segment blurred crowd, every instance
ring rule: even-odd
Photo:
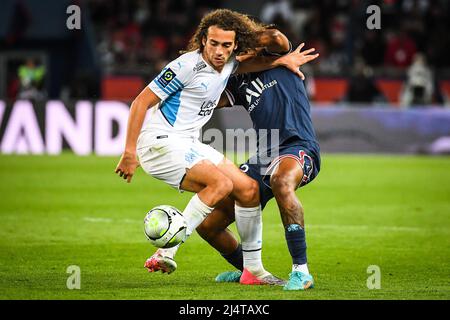
[[[128,74],[132,73],[152,77],[155,72],[159,72],[166,63],[179,55],[179,51],[185,48],[190,37],[194,32],[199,22],[204,15],[211,10],[222,6],[222,0],[170,0],[164,1],[142,0],[93,0],[88,2],[90,15],[95,27],[98,53],[105,73]]]
[[[369,14],[365,12],[368,5],[377,4],[377,1],[349,0],[268,0],[262,7],[259,18],[265,23],[275,23],[295,44],[304,41],[322,52],[318,70],[333,74],[341,74],[352,65],[358,56],[362,57],[367,65],[372,67],[383,66],[402,68],[408,67],[412,63],[414,55],[418,52],[423,52],[429,64],[438,68],[449,67],[450,37],[443,37],[450,29],[450,2],[442,0],[397,0],[378,1],[381,12],[381,30],[370,30],[365,26]],[[95,25],[99,51],[106,66],[152,63],[161,58],[171,59],[177,55],[179,49],[184,46],[203,15],[210,10],[223,6],[222,0],[169,0],[163,1],[141,0],[90,0],[88,4],[91,17]]]
[[[342,76],[349,77],[350,87],[345,100],[352,101],[368,100],[375,101],[384,100],[371,80],[376,76],[401,77],[417,75],[412,71],[408,73],[408,69],[415,65],[426,71],[412,80],[416,85],[426,77],[431,80],[431,98],[429,86],[412,92],[423,92],[422,98],[427,99],[440,100],[433,96],[436,76],[435,71],[450,68],[450,37],[445,36],[450,30],[450,2],[442,0],[393,0],[375,1],[353,0],[266,0],[260,6],[259,19],[266,23],[273,23],[288,36],[294,45],[304,42],[310,47],[315,47],[321,55],[319,60],[306,70],[311,75]],[[169,61],[177,57],[180,49],[185,48],[199,21],[205,13],[215,8],[225,7],[222,0],[170,0],[164,1],[142,0],[90,0],[88,4],[90,15],[95,27],[97,48],[104,74],[138,74],[149,80]],[[370,14],[366,12],[367,7],[374,4],[379,5],[381,14],[380,30],[369,30],[365,24]],[[405,93],[403,100],[414,99],[411,94]]]
[[[101,76],[116,75],[138,75],[147,83],[170,61],[178,56],[180,50],[185,49],[201,18],[212,9],[243,5],[241,11],[254,9],[252,14],[264,23],[273,24],[290,38],[294,46],[306,42],[306,48],[314,47],[320,54],[320,59],[303,67],[310,95],[314,99],[315,90],[314,77],[346,78],[348,85],[343,102],[377,103],[386,101],[386,97],[381,93],[374,79],[401,79],[404,83],[399,99],[401,105],[444,103],[443,96],[440,92],[439,79],[450,79],[450,1],[442,0],[264,0],[241,3],[229,0],[90,0],[83,3],[83,10],[87,15],[94,32],[90,35],[95,44],[95,55],[101,67]],[[8,77],[8,96],[15,97],[45,99],[45,67],[31,57],[8,68],[16,72]],[[72,97],[89,95],[86,91],[76,89],[86,87],[87,81],[81,78],[69,86]],[[368,7],[374,5],[379,8],[378,29],[369,29],[367,22],[377,11],[367,11]],[[14,11],[20,22],[22,9]],[[16,36],[23,33],[19,27]]]
[[[450,2],[442,0],[386,0],[382,1],[344,0],[324,0],[320,1],[308,0],[268,0],[263,7],[260,16],[265,23],[274,23],[289,36],[294,43],[304,42],[310,47],[314,47],[322,54],[313,69],[315,74],[330,76],[345,76],[349,78],[349,86],[344,101],[349,102],[382,102],[386,100],[373,82],[376,76],[405,79],[399,103],[406,106],[419,104],[442,103],[443,99],[436,80],[440,77],[448,77],[450,46],[450,37],[445,36],[450,30]],[[380,29],[368,29],[367,20],[375,11],[367,11],[367,7],[376,4],[380,10],[379,23]]]
[[[276,23],[296,42],[304,41],[321,52],[319,67],[321,71],[334,74],[341,74],[354,65],[355,61],[360,57],[369,67],[390,67],[403,69],[410,66],[416,53],[421,52],[425,55],[429,64],[438,68],[450,66],[450,62],[447,58],[450,52],[450,37],[441,37],[450,30],[450,2],[442,0],[387,0],[383,1],[327,0],[318,1],[308,0],[270,0],[264,5],[261,15],[263,21]],[[366,22],[371,13],[366,12],[367,8],[374,4],[379,6],[381,15],[380,29],[370,30],[367,26]]]

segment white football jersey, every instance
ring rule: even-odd
[[[163,132],[176,133],[191,136],[197,138],[199,137],[200,130],[210,119],[230,76],[237,69],[238,63],[234,55],[229,59],[220,73],[206,63],[199,51],[193,51],[184,54],[168,64],[161,72],[148,86],[161,100],[158,106],[152,109],[147,121],[142,130],[143,133],[158,133]]]

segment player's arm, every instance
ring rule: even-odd
[[[258,47],[253,50],[249,50],[246,52],[239,55],[239,61],[244,61],[251,58],[258,56],[266,55],[275,57],[290,53],[292,50],[292,46],[289,40],[283,33],[276,29],[266,29],[259,32],[258,37]]]
[[[220,99],[215,109],[218,109],[226,107],[232,107],[232,105],[231,105],[228,97],[227,96],[225,91],[223,92],[222,93]]]
[[[259,35],[259,46],[263,48],[263,50],[270,54],[276,54],[281,55],[289,53],[291,50],[291,44],[287,37],[280,31],[276,29],[266,29],[261,31]]]
[[[255,72],[259,72],[281,66],[285,67],[302,78],[303,79],[305,78],[303,74],[299,69],[299,67],[317,58],[320,55],[317,53],[312,53],[316,50],[312,48],[302,52],[301,50],[305,44],[302,43],[292,52],[286,55],[279,57],[274,57],[258,56],[250,58],[244,59],[240,58],[240,56],[236,57],[236,59],[241,62],[235,73],[238,74]]]
[[[140,132],[148,109],[161,101],[161,100],[150,88],[146,87],[141,92],[134,100],[131,105],[128,121],[127,130],[125,150],[115,170],[120,176],[127,180],[128,183],[131,182],[132,177],[136,169],[140,165],[136,158],[136,150],[137,140]]]

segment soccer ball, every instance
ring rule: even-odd
[[[177,208],[166,205],[161,205],[150,210],[146,215],[144,221],[144,232],[148,240],[155,246],[159,248],[168,248],[173,247],[182,242],[186,239],[186,234],[187,224],[182,214]]]

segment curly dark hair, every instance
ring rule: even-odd
[[[235,31],[236,35],[235,40],[238,45],[235,53],[239,54],[247,51],[256,48],[258,44],[258,34],[264,29],[263,25],[253,20],[248,16],[237,12],[226,9],[218,9],[209,13],[203,17],[195,33],[190,40],[186,51],[182,51],[181,53],[197,50],[203,51],[202,39],[207,36],[208,28],[211,26],[215,26],[226,31]]]

